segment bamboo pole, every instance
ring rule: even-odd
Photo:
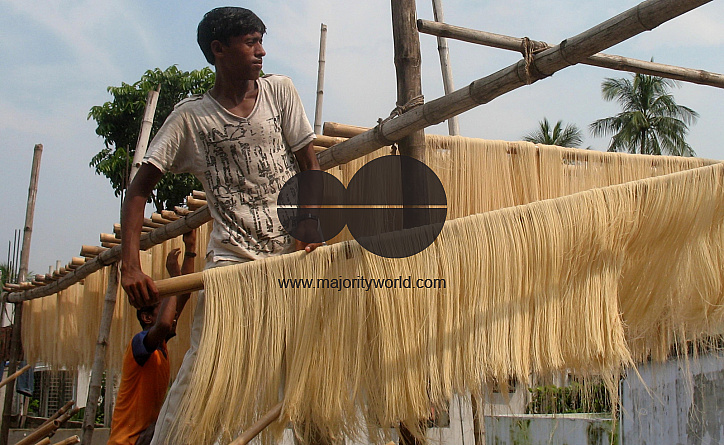
[[[147,149],[159,95],[161,87],[160,83],[156,90],[152,90],[148,92],[146,104],[140,130],[134,155],[133,162],[129,176],[128,184],[131,183],[141,165],[142,161]]]
[[[29,445],[36,444],[41,439],[52,435],[65,423],[81,409],[77,407],[72,410],[51,421],[45,423],[14,445]]]
[[[414,0],[392,0],[392,22],[394,50],[394,59],[397,81],[397,107],[403,107],[422,95],[421,76],[421,58],[419,40],[419,35],[416,31],[416,13]],[[425,139],[423,129],[419,128],[403,137],[398,144],[400,153],[414,158],[424,162]]]
[[[652,29],[669,20],[713,0],[648,0],[588,30],[534,55],[527,68],[526,60],[522,60],[492,74],[474,81],[468,86],[408,111],[398,117],[322,152],[318,156],[321,168],[325,170],[365,155],[385,145],[384,140],[397,141],[416,130],[439,123],[452,116],[460,114],[482,104],[487,103],[508,92],[546,77],[566,67],[576,64],[593,54],[643,32]]]
[[[114,370],[108,369],[106,372],[106,381],[104,399],[104,427],[110,428],[112,423],[112,414],[114,410],[115,401],[113,395],[115,383],[115,374]]]
[[[0,382],[0,388],[15,380],[16,379],[25,372],[33,366],[29,364],[24,366],[24,367],[10,375],[1,381]]]
[[[70,445],[78,443],[82,440],[76,435],[75,435],[60,441],[53,445]]]
[[[624,71],[650,75],[715,87],[724,88],[724,75],[701,70],[681,67],[657,63],[619,56],[601,53],[597,53],[581,61],[580,63],[620,71]],[[437,36],[439,38],[446,37],[477,44],[503,49],[520,52],[524,43],[524,39],[487,32],[419,19],[417,22],[418,30],[423,33]],[[548,43],[530,40],[533,50],[540,50],[549,48]]]
[[[320,44],[318,66],[317,89],[315,111],[314,130],[316,134],[320,134],[322,131],[322,119],[323,97],[324,86],[325,66],[326,42],[327,30],[327,26],[322,22],[320,33]]]
[[[230,445],[246,445],[260,433],[264,429],[273,422],[278,419],[282,411],[283,404],[280,403],[275,406],[248,429],[241,434],[237,439],[230,443]]]
[[[37,194],[39,172],[43,148],[42,144],[35,144],[34,150],[26,210],[26,214],[19,270],[17,281],[20,282],[24,281],[28,271],[30,249],[35,206]],[[20,302],[15,304],[14,319],[11,336],[11,355],[8,367],[8,375],[15,373],[22,351],[21,343],[22,315],[23,304]],[[6,389],[2,420],[0,427],[0,444],[4,445],[8,443],[13,398],[15,390],[15,383],[12,379]]]
[[[36,443],[35,445],[50,445],[51,443],[50,439],[46,437],[45,439],[41,440],[41,441]]]
[[[57,293],[67,288],[103,267],[119,261],[121,256],[121,245],[117,245],[109,249],[105,249],[94,258],[65,276],[43,287],[14,293],[7,297],[7,301],[15,303],[43,297]],[[144,250],[197,228],[204,224],[212,219],[208,207],[204,206],[185,217],[154,230],[142,236],[140,247]]]
[[[332,122],[325,122],[323,128],[323,133],[325,136],[350,138],[356,136],[365,132],[370,129],[366,127],[348,125]]]
[[[73,400],[69,400],[64,406],[59,409],[49,418],[42,424],[41,423],[41,427],[48,423],[49,423],[57,419],[71,409],[75,403],[75,401]]]
[[[102,380],[105,364],[105,356],[109,338],[112,320],[116,302],[116,298],[118,287],[118,264],[114,262],[111,266],[105,298],[95,353],[84,416],[82,434],[82,443],[85,445],[90,445],[95,427],[95,419],[100,396]]]
[[[439,56],[442,74],[444,90],[445,95],[454,92],[454,86],[452,70],[449,58],[449,50],[446,38],[438,35],[437,39]],[[442,4],[442,0],[432,0],[433,14],[435,22],[444,22],[444,17]],[[447,119],[449,135],[454,136],[460,134],[457,116],[453,116]]]

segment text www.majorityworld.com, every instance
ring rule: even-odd
[[[443,278],[420,278],[414,279],[410,276],[406,277],[388,278],[384,279],[380,278],[367,278],[360,276],[353,278],[345,278],[341,277],[335,278],[310,278],[306,279],[298,278],[291,278],[277,279],[280,288],[285,289],[334,289],[341,291],[344,289],[357,289],[368,291],[375,289],[408,289],[412,288],[431,289],[446,288],[446,280]]]

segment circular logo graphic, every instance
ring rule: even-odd
[[[328,241],[338,234],[346,225],[352,235],[365,249],[379,256],[390,258],[404,258],[418,253],[426,248],[436,239],[443,227],[447,212],[447,203],[445,191],[437,175],[422,162],[408,156],[384,156],[368,162],[351,179],[347,188],[336,178],[328,173],[320,171],[305,171],[294,176],[283,186],[278,199],[278,215],[283,226],[294,238],[307,243]]]

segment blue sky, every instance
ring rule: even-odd
[[[5,262],[7,243],[23,225],[33,145],[44,144],[29,269],[42,274],[59,259],[63,265],[78,254],[82,244],[99,245],[98,233],[112,231],[112,224],[118,221],[119,203],[106,179],[95,175],[87,162],[104,146],[87,114],[90,108],[111,99],[105,88],[135,81],[148,69],[176,64],[185,71],[207,66],[195,42],[196,25],[206,11],[222,4],[202,0],[167,2],[130,0],[0,0],[0,178],[4,200],[0,229],[0,262]],[[372,127],[378,118],[387,116],[396,101],[389,0],[346,1],[320,0],[274,1],[255,0],[237,4],[254,10],[267,24],[265,72],[287,74],[295,81],[311,122],[314,110],[320,23],[328,25],[325,90],[323,120]],[[618,113],[617,106],[600,99],[600,82],[606,77],[622,77],[628,74],[577,65],[460,116],[462,135],[491,139],[517,140],[533,129],[542,118],[576,124],[586,132],[584,144],[603,151],[609,139],[591,138],[585,130],[591,121]],[[634,0],[587,1],[581,0],[524,1],[444,0],[446,23],[554,43],[581,32],[637,4]],[[724,2],[713,2],[611,49],[607,53],[724,73]],[[688,140],[700,156],[724,161],[720,132],[724,98],[722,89],[683,83],[675,93],[676,100],[702,114]],[[520,55],[450,40],[451,63],[457,88],[517,61]],[[422,35],[423,91],[428,101],[443,94],[435,37]],[[432,20],[431,1],[417,1],[418,17]],[[439,125],[426,131],[444,135],[448,127]]]

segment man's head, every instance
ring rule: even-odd
[[[154,325],[158,313],[159,303],[151,306],[147,306],[137,309],[137,318],[144,331]]]
[[[225,45],[229,45],[229,39],[233,37],[241,36],[257,32],[262,35],[266,32],[266,28],[261,19],[248,9],[237,7],[220,7],[212,10],[205,14],[198,26],[197,35],[197,41],[206,59],[210,64],[215,65],[214,55],[211,48],[211,42],[217,40]]]

